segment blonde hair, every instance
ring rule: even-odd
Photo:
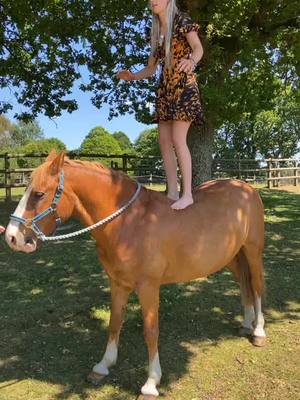
[[[176,0],[169,0],[167,7],[167,31],[165,37],[164,45],[165,53],[165,65],[170,67],[172,59],[172,39],[174,19],[178,9],[176,5]],[[151,56],[154,56],[157,50],[159,44],[160,38],[160,28],[159,17],[153,13],[152,16],[151,40]]]

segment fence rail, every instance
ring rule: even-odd
[[[267,184],[268,188],[277,187],[283,184],[298,185],[300,177],[300,165],[299,160],[293,159],[213,159],[212,174],[213,178],[237,178],[254,183],[258,182]],[[132,155],[114,155],[92,154],[69,152],[68,155],[71,159],[84,159],[101,161],[106,165],[117,170],[121,170],[144,183],[165,183],[166,179],[164,173],[163,164],[161,158],[154,156],[141,157]],[[6,153],[0,155],[0,188],[4,188],[7,201],[12,199],[12,188],[26,187],[31,171],[47,157],[47,154],[12,154]]]

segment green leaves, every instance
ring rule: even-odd
[[[103,127],[99,126],[92,129],[85,138],[82,143],[79,150],[83,153],[98,154],[106,154],[110,155],[111,154],[115,155],[118,154],[122,154],[121,148],[117,140],[107,131]]]
[[[114,132],[112,136],[117,140],[121,149],[124,154],[135,154],[135,150],[130,140],[127,135],[123,132],[121,131],[117,131],[119,132]]]
[[[59,116],[64,109],[71,113],[78,107],[71,95],[73,87],[81,76],[79,66],[85,65],[89,72],[88,80],[79,84],[82,90],[92,92],[92,103],[99,108],[105,103],[110,106],[110,118],[127,113],[133,113],[138,121],[152,123],[151,106],[155,100],[156,79],[132,82],[119,82],[114,75],[121,68],[139,69],[148,62],[149,46],[144,29],[151,24],[151,16],[146,1],[135,0],[131,1],[121,0],[117,3],[106,0],[96,2],[88,0],[60,0],[38,1],[18,0],[12,1],[2,0],[0,7],[0,88],[10,87],[16,93],[17,101],[25,108],[19,117],[28,119],[41,112],[49,116]],[[262,134],[259,123],[275,106],[274,99],[279,99],[279,92],[283,86],[289,87],[292,104],[299,101],[300,54],[299,25],[300,4],[298,0],[230,0],[225,2],[221,0],[204,1],[188,0],[178,0],[181,10],[188,11],[192,18],[201,25],[201,39],[204,46],[204,56],[197,72],[207,121],[218,130],[229,129],[228,136],[233,132],[242,132],[247,125],[253,136],[256,123],[256,138]],[[293,114],[283,110],[280,116],[280,126],[295,126]],[[0,101],[0,113],[12,106],[7,102]]]
[[[135,148],[138,154],[142,156],[156,156],[160,157],[161,155],[158,142],[158,130],[155,128],[151,129],[148,129],[141,132],[138,138],[135,143]]]

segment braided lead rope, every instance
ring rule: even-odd
[[[136,191],[132,198],[123,206],[118,210],[112,214],[105,218],[90,226],[74,232],[68,234],[56,236],[48,236],[42,235],[40,236],[40,240],[45,241],[51,241],[62,240],[74,237],[90,231],[109,222],[114,219],[121,214],[135,201],[139,194],[142,186],[138,181],[138,186]]]

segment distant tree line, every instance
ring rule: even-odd
[[[233,124],[229,123],[222,126],[217,132],[214,144],[214,158],[254,158],[258,157],[289,158],[295,155],[299,151],[300,129],[300,116],[298,103],[290,97],[289,91],[285,88],[274,101],[274,109],[267,111],[263,110],[253,119],[245,112],[242,119]],[[81,144],[74,152],[86,153],[109,154],[119,155],[124,154],[140,156],[160,156],[157,128],[152,128],[142,131],[134,142],[122,131],[111,133],[101,126],[96,126],[88,132]],[[48,153],[53,147],[57,150],[67,150],[66,145],[60,140],[56,138],[46,138],[40,126],[35,120],[27,123],[20,121],[13,123],[4,115],[0,115],[0,152],[21,153],[25,154],[38,153]]]
[[[160,156],[160,152],[157,137],[158,134],[157,129],[148,129],[140,133],[134,144],[124,132],[119,131],[112,133],[109,132],[101,126],[97,126],[88,132],[78,149],[74,149],[73,152],[83,153],[106,154],[120,155],[122,154],[146,156],[153,155]],[[49,153],[52,148],[58,151],[67,149],[66,145],[60,140],[56,138],[46,138],[43,131],[37,121],[27,122],[19,121],[15,124],[3,115],[0,115],[0,152],[3,153],[9,152],[15,154]]]

